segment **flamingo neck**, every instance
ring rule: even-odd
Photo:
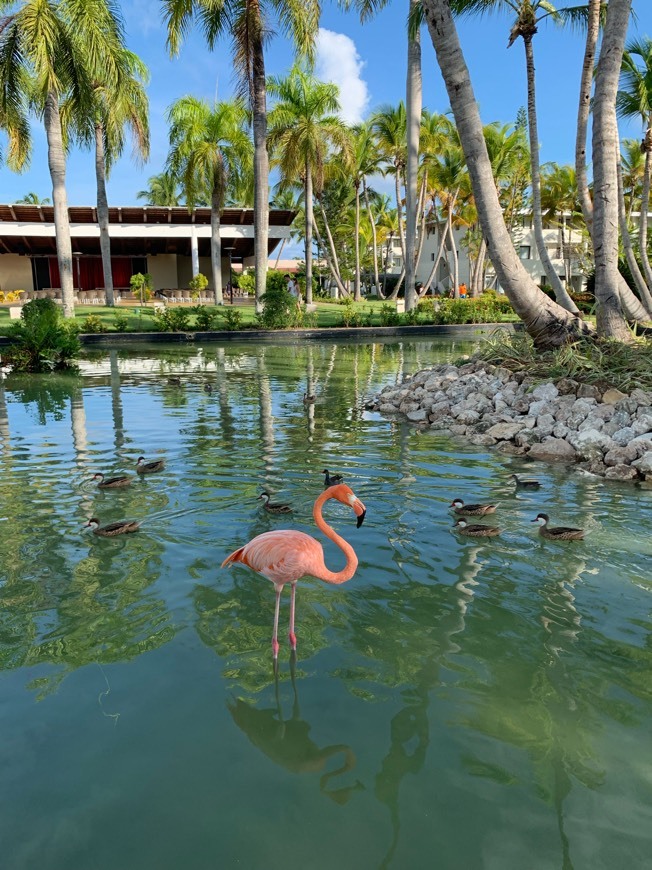
[[[358,558],[352,546],[324,521],[322,514],[322,506],[332,497],[327,489],[316,499],[313,509],[313,516],[316,526],[321,530],[323,534],[331,540],[342,550],[346,557],[346,565],[340,572],[333,572],[327,569],[325,563],[319,575],[319,579],[332,584],[341,584],[352,578],[358,566]]]

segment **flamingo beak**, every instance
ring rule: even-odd
[[[353,510],[357,517],[357,529],[363,524],[366,514],[366,508],[362,502],[356,497],[356,498],[352,505]]]

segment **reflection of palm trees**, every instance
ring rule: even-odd
[[[3,374],[0,371],[0,450],[4,453],[10,451],[10,434],[8,412],[7,408]]]
[[[111,396],[113,425],[116,451],[120,450],[124,443],[124,427],[123,412],[120,385],[120,374],[118,362],[118,354],[117,350],[109,350],[110,376]]]
[[[258,708],[240,698],[229,700],[227,706],[235,723],[246,735],[252,744],[276,764],[295,774],[323,772],[330,759],[341,756],[342,762],[340,766],[322,774],[319,783],[320,791],[339,804],[347,803],[355,791],[364,788],[358,780],[354,785],[333,789],[328,787],[330,781],[353,769],[357,761],[351,747],[345,744],[335,744],[319,748],[309,736],[311,725],[301,717],[296,684],[296,654],[293,650],[290,661],[290,667],[293,695],[292,713],[290,719],[284,719],[280,700],[278,671],[275,667],[274,678],[276,705],[269,708]]]

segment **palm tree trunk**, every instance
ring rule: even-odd
[[[575,163],[577,190],[584,218],[590,234],[593,217],[593,206],[589,190],[587,171],[587,161],[586,146],[588,123],[591,107],[591,92],[593,83],[595,54],[599,34],[601,7],[603,0],[589,0],[587,35],[585,49],[580,88],[575,156]]]
[[[97,214],[100,233],[100,243],[106,304],[111,307],[114,305],[114,294],[111,263],[111,245],[109,233],[109,215],[106,188],[106,169],[104,149],[104,129],[102,124],[98,123],[95,127],[95,161],[97,196]]]
[[[484,236],[481,241],[480,248],[476,264],[476,268],[474,278],[474,285],[472,291],[472,296],[475,297],[479,296],[483,291],[484,284],[483,279],[485,268],[487,245]]]
[[[376,226],[369,199],[367,187],[365,179],[363,179],[363,192],[365,203],[371,226],[372,234],[373,257],[374,265],[374,280],[377,294],[380,295],[380,287],[378,267],[378,256],[377,235]]]
[[[645,162],[641,198],[641,205],[639,223],[639,251],[644,274],[648,285],[652,287],[652,273],[647,248],[647,229],[650,198],[650,186],[652,170],[652,129],[649,124],[641,147],[645,150]]]
[[[443,230],[440,226],[440,230],[441,235],[439,248],[430,273],[424,287],[422,295],[427,293],[434,279],[445,248],[446,238],[448,237],[449,227],[452,221],[452,213],[459,191],[459,186],[453,196],[453,197]]]
[[[528,88],[528,122],[530,146],[533,225],[536,243],[544,270],[552,288],[557,302],[568,311],[579,315],[579,310],[564,287],[551,261],[544,241],[541,208],[541,191],[538,132],[535,90],[535,73],[532,37],[526,34],[523,38],[525,48]]]
[[[415,277],[416,282],[416,271],[421,258],[424,243],[426,235],[426,225],[425,204],[427,180],[427,173],[424,171],[418,202],[417,216],[418,220],[418,234],[419,238],[417,248],[414,259]]]
[[[215,305],[224,305],[222,284],[221,247],[221,239],[220,226],[222,198],[220,191],[213,190],[211,198],[211,263]]]
[[[252,60],[253,74],[252,113],[253,119],[254,161],[254,228],[255,290],[255,311],[260,314],[263,308],[262,297],[266,290],[266,284],[268,253],[269,215],[269,159],[267,147],[267,129],[266,84],[263,42],[263,24],[253,36],[253,56]]]
[[[74,294],[72,260],[72,251],[65,179],[66,166],[58,99],[54,92],[49,92],[46,98],[44,114],[44,118],[48,149],[48,164],[52,182],[57,255],[62,295],[63,311],[65,317],[74,317]]]
[[[489,256],[512,305],[537,345],[543,347],[562,345],[580,332],[589,332],[588,326],[548,298],[536,286],[525,270],[515,250],[504,220],[483,135],[483,127],[468,71],[460,45],[448,0],[422,0],[427,24],[446,86],[470,175],[481,228],[487,241]]]
[[[453,265],[452,276],[454,298],[459,299],[460,297],[459,284],[459,270],[456,243],[452,221],[449,224],[449,235]]]
[[[312,244],[313,240],[312,233],[312,229],[314,220],[313,215],[313,193],[312,172],[311,167],[307,161],[306,164],[305,193],[304,195],[305,201],[304,205],[305,217],[305,254],[306,276],[306,292],[305,301],[307,305],[312,304]]]
[[[326,259],[329,269],[338,289],[345,296],[347,292],[341,279],[339,272],[339,267],[334,262],[331,256],[331,252],[327,247],[323,245],[323,241],[317,223],[314,219],[314,214],[313,217],[313,227],[315,235]]]
[[[358,302],[361,301],[360,276],[360,207],[359,184],[358,180],[354,181],[355,191],[355,214],[354,245],[355,249],[354,282],[354,300]]]
[[[611,0],[608,8],[596,78],[593,117],[593,146],[594,200],[593,235],[595,258],[595,291],[597,303],[597,334],[626,341],[631,337],[621,308],[618,287],[618,187],[617,183],[618,137],[615,103],[632,0]]]
[[[278,269],[278,265],[284,248],[285,246],[286,240],[285,238],[281,240],[281,244],[279,250],[274,266],[275,271],[276,270]]]
[[[419,31],[417,29],[412,38],[408,35],[406,97],[407,143],[406,192],[406,225],[405,258],[406,283],[405,288],[405,309],[409,312],[417,303],[415,268],[418,180],[419,140],[422,105],[421,47]],[[421,0],[409,0],[409,13],[410,17]]]
[[[397,208],[397,214],[399,238],[403,263],[405,266],[405,257],[406,249],[403,222],[403,217],[400,191],[401,183],[401,174],[397,165],[395,168],[395,193]]]
[[[321,201],[319,203],[321,215],[324,222],[324,226],[329,244],[330,251],[333,262],[337,271],[339,282],[343,286],[341,278],[341,272],[335,246],[325,210]]]
[[[619,224],[621,239],[627,263],[640,296],[649,315],[652,315],[652,297],[641,272],[638,265],[633,248],[627,222],[625,207],[623,182],[622,177],[622,166],[619,159],[617,166],[618,196]]]

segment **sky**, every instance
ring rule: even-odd
[[[188,93],[212,101],[232,98],[234,89],[230,47],[226,41],[209,53],[198,29],[192,30],[178,57],[171,60],[166,48],[166,33],[161,16],[161,0],[129,0],[122,4],[129,47],[140,55],[150,68],[151,157],[145,166],[134,163],[129,148],[114,167],[107,187],[110,205],[144,204],[135,194],[147,186],[148,176],[162,171],[168,147],[165,111],[174,100]],[[342,12],[333,0],[324,0],[316,67],[317,77],[340,85],[342,116],[348,122],[358,122],[384,104],[396,105],[405,94],[407,0],[394,0],[371,21],[361,26],[355,14]],[[582,34],[543,23],[534,39],[541,162],[574,163],[575,135],[579,83],[584,49]],[[522,39],[507,49],[507,40],[512,20],[504,14],[458,20],[458,30],[483,122],[514,123],[518,109],[526,104],[525,61]],[[0,167],[0,202],[13,202],[31,191],[52,198],[45,139],[40,120],[32,119],[33,153],[30,168],[19,175]],[[74,151],[70,155],[66,172],[69,205],[89,205],[95,202],[93,153]],[[450,108],[427,28],[422,29],[423,105],[433,112],[445,112]],[[266,55],[267,74],[285,75],[293,60],[292,45],[280,34],[271,38]],[[652,37],[652,0],[633,0],[636,19],[630,30],[630,38]],[[621,124],[621,137],[641,137],[640,124]],[[387,193],[393,190],[393,181],[387,180]]]

